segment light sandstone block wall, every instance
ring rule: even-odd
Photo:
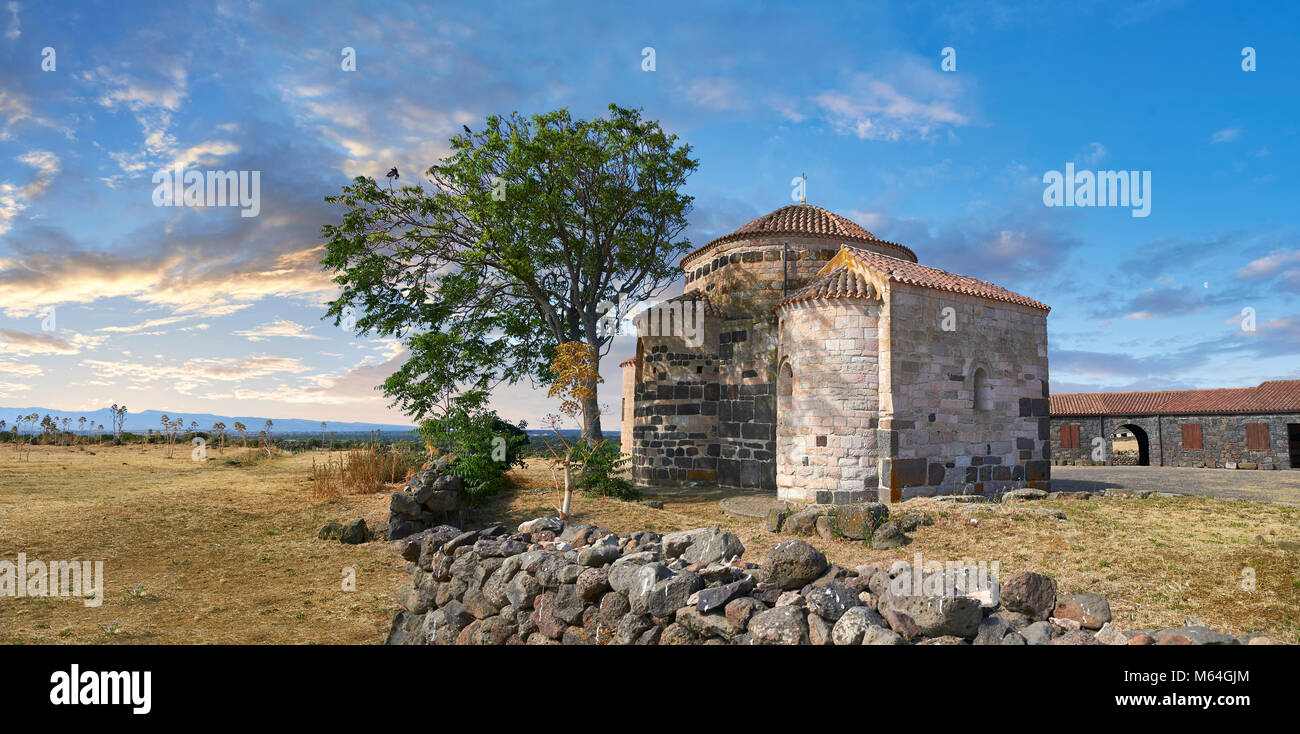
[[[879,403],[878,318],[882,303],[873,300],[839,299],[791,304],[780,312],[781,365],[789,364],[792,377],[778,377],[777,463],[775,474],[779,499],[822,504],[858,502],[876,498],[878,482],[876,439]],[[791,383],[788,397],[784,395],[787,380]]]
[[[620,448],[623,454],[632,455],[634,451],[634,427],[636,400],[635,394],[637,365],[635,359],[622,364],[621,384]]]
[[[887,501],[938,494],[989,494],[1025,486],[1048,489],[1050,477],[1050,423],[1048,412],[1049,379],[1047,353],[1046,312],[1013,304],[892,282],[882,323],[880,428],[877,437],[881,457],[880,496]],[[974,374],[983,367],[993,396],[990,409],[975,408]],[[955,329],[947,332],[940,327],[946,306],[954,309]]]

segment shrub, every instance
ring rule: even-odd
[[[591,444],[580,440],[575,446],[573,458],[575,462],[583,467],[576,484],[577,488],[589,496],[610,497],[625,500],[633,500],[640,498],[640,493],[623,474],[631,457],[622,453],[617,446],[607,441],[603,441]]]
[[[517,427],[501,419],[495,412],[485,408],[485,396],[475,391],[454,398],[451,407],[439,418],[427,420],[421,424],[420,432],[434,451],[454,455],[457,459],[448,471],[464,479],[465,490],[472,503],[477,503],[500,487],[504,474],[513,466],[522,466],[521,449],[530,442],[521,422]]]

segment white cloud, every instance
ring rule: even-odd
[[[852,77],[845,90],[828,90],[814,96],[813,100],[836,132],[855,136],[861,139],[895,141],[914,138],[925,139],[941,131],[969,124],[969,116],[957,109],[962,90],[954,81],[943,77],[941,72],[911,67],[904,71],[913,81],[905,87],[923,92],[914,96],[902,92],[894,82],[872,74],[858,74]]]
[[[21,26],[19,12],[22,6],[17,2],[9,2],[5,7],[11,15],[4,34],[6,39],[11,40],[16,40],[21,37]]]
[[[323,337],[309,333],[307,327],[292,321],[284,320],[279,320],[261,324],[251,329],[232,332],[234,335],[246,337],[250,341],[263,341],[274,338],[323,339]]]
[[[14,159],[37,170],[32,179],[26,184],[20,187],[7,182],[0,182],[0,236],[12,229],[13,222],[28,206],[30,202],[44,195],[60,170],[60,159],[54,154],[48,151],[32,151],[19,156]]]
[[[1216,144],[1238,140],[1243,132],[1241,128],[1234,127],[1224,128],[1213,133],[1211,138],[1211,142]]]

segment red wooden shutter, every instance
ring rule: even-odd
[[[1202,433],[1202,425],[1198,423],[1181,424],[1183,449],[1192,450],[1199,450],[1203,448]]]
[[[1264,423],[1248,423],[1246,426],[1247,449],[1252,450],[1267,450],[1269,446],[1268,425]]]
[[[1072,425],[1063,425],[1060,429],[1060,442],[1063,449],[1075,449],[1079,448],[1079,433],[1078,426]]]

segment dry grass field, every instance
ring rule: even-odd
[[[21,550],[32,560],[104,560],[104,603],[88,608],[79,598],[0,598],[0,643],[382,643],[394,607],[393,592],[401,582],[403,562],[383,542],[352,546],[318,540],[315,533],[326,521],[359,518],[387,521],[387,494],[352,495],[330,505],[311,499],[311,454],[277,457],[243,467],[227,465],[226,460],[246,453],[228,447],[223,458],[212,451],[208,463],[191,462],[188,447],[178,447],[174,458],[167,459],[161,446],[92,447],[85,451],[67,447],[33,447],[29,461],[18,462],[11,446],[0,447],[0,558],[13,560]],[[343,568],[356,569],[356,591],[342,591]]]
[[[105,560],[105,600],[96,609],[65,598],[0,598],[0,643],[380,643],[396,605],[392,595],[406,576],[392,544],[343,545],[316,539],[316,531],[327,521],[364,517],[370,522],[386,520],[387,494],[348,495],[333,503],[311,498],[312,454],[285,456],[236,467],[223,461],[242,453],[231,449],[203,464],[192,462],[185,450],[166,460],[160,447],[34,448],[29,464],[7,446],[0,448],[0,558],[13,560],[21,550],[32,560]],[[1181,625],[1189,613],[1227,632],[1266,632],[1291,643],[1300,640],[1300,509],[1275,505],[1193,498],[1140,500],[1049,500],[1032,506],[1062,509],[1068,520],[1050,519],[1015,505],[959,506],[919,500],[896,506],[895,513],[920,508],[937,521],[914,532],[911,546],[880,552],[846,540],[813,540],[836,563],[885,565],[900,559],[1000,561],[1003,577],[1026,568],[1053,574],[1064,591],[1095,591],[1108,595],[1117,624],[1126,629]],[[666,503],[661,511],[633,502],[575,497],[573,519],[624,533],[645,528],[661,532],[719,524],[740,536],[754,561],[786,536],[766,533],[757,520],[728,516],[718,508],[719,493],[667,492],[651,496]],[[552,511],[560,502],[541,463],[511,473],[514,486],[476,513],[475,524],[514,524]],[[343,568],[356,570],[356,591],[342,591]],[[1242,590],[1243,568],[1254,568],[1256,591]]]

